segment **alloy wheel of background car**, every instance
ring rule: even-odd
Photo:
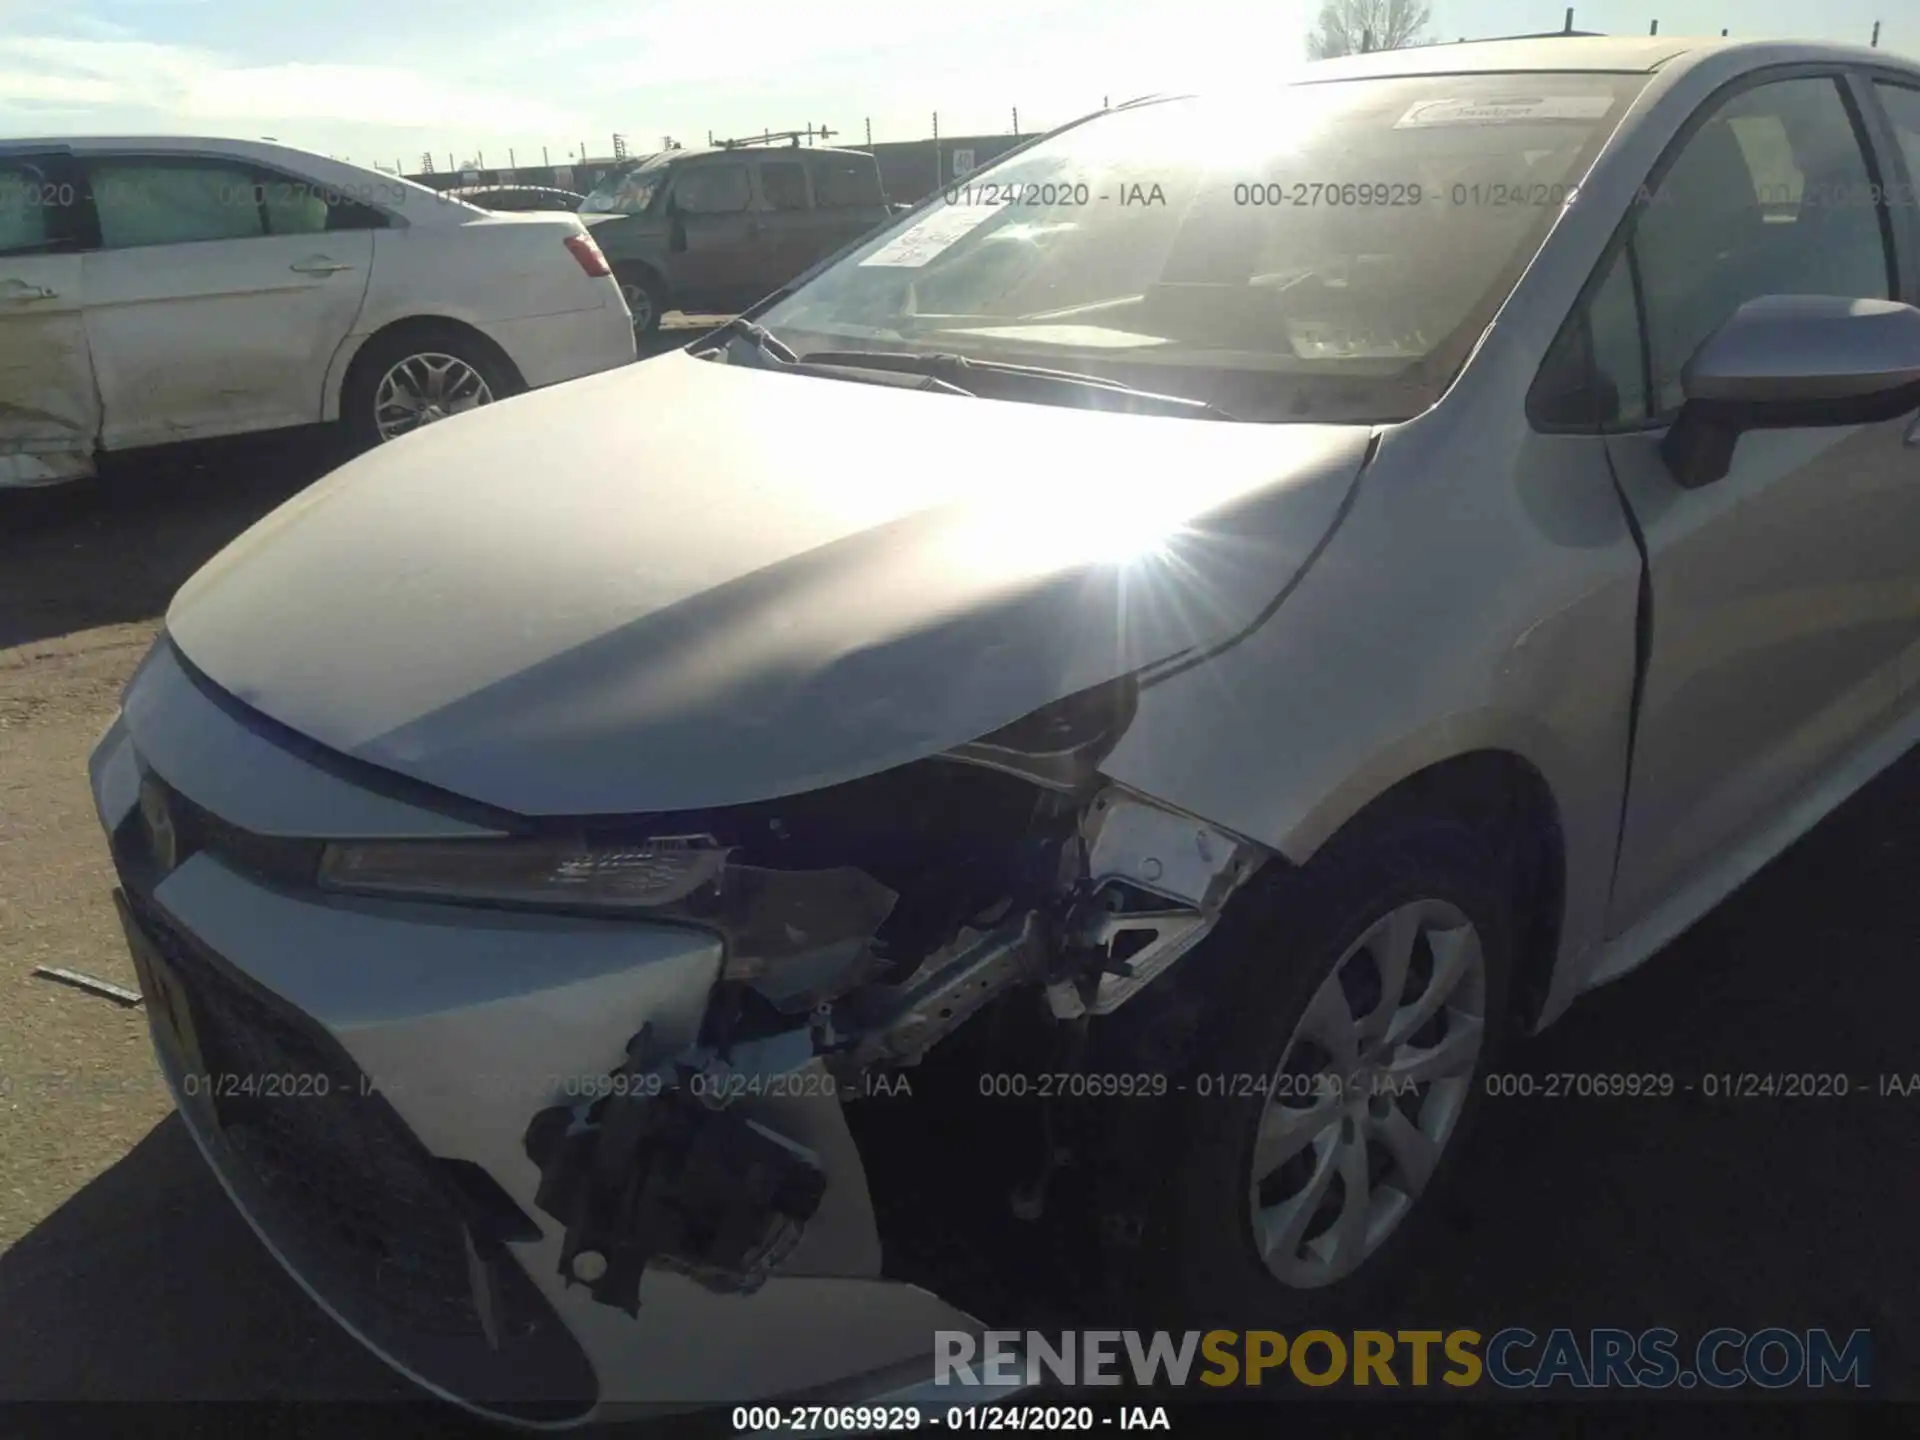
[[[455,325],[436,322],[412,322],[371,339],[352,362],[341,393],[340,414],[351,451],[368,450],[428,423],[521,393],[526,386],[511,362],[478,336]]]
[[[1456,1128],[1473,1079],[1485,1030],[1486,972],[1479,934],[1461,910],[1441,899],[1405,903],[1384,916],[1353,944],[1314,994],[1291,1036],[1261,1113],[1251,1164],[1249,1198],[1255,1242],[1274,1277],[1292,1288],[1318,1288],[1344,1278],[1374,1254],[1410,1212]]]
[[[491,386],[477,368],[455,355],[429,352],[412,354],[388,368],[376,386],[373,399],[375,428],[383,442],[440,420],[491,403],[495,397]]]

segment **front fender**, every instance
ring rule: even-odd
[[[1487,749],[1515,754],[1541,773],[1561,814],[1568,877],[1553,1000],[1560,1003],[1566,977],[1601,938],[1618,837],[1630,734],[1640,562],[1597,440],[1527,433],[1507,390],[1505,434],[1492,404],[1476,416],[1441,408],[1387,433],[1360,480],[1347,517],[1271,619],[1207,663],[1143,687],[1137,718],[1101,769],[1121,784],[1242,833],[1302,865],[1370,803],[1433,764]]]

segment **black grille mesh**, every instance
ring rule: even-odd
[[[498,1265],[504,1303],[498,1350],[489,1342],[474,1304],[464,1221],[437,1163],[337,1044],[278,1002],[256,993],[215,961],[130,885],[126,890],[130,911],[186,989],[207,1074],[186,1082],[211,1096],[230,1182],[289,1263],[379,1349],[442,1388],[494,1409],[527,1418],[575,1416],[591,1405],[597,1386],[585,1355],[518,1264],[508,1257]],[[279,1095],[247,1094],[275,1076]]]

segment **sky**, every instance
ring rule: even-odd
[[[117,133],[186,133],[274,139],[359,163],[416,170],[429,150],[440,168],[479,159],[491,167],[610,153],[615,132],[636,152],[657,149],[666,135],[692,146],[722,136],[826,124],[848,143],[925,138],[937,113],[940,134],[994,133],[1043,129],[1140,93],[1257,81],[1298,64],[1320,0],[809,0],[325,0],[0,0],[0,137]],[[1663,33],[1834,39],[1865,44],[1878,17],[1883,49],[1920,57],[1920,4],[1905,0],[1575,0],[1576,29],[1643,35],[1655,17]],[[1565,0],[1432,0],[1432,36],[1447,39],[1560,29]]]

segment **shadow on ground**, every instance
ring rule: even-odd
[[[407,1384],[331,1325],[258,1243],[209,1172],[177,1116],[172,1116],[0,1258],[0,1395],[10,1399],[410,1399]]]
[[[42,490],[0,493],[0,650],[91,628],[158,618],[179,586],[244,528],[333,467],[339,454],[329,433],[292,436],[143,456],[137,464],[112,464],[94,479]]]

